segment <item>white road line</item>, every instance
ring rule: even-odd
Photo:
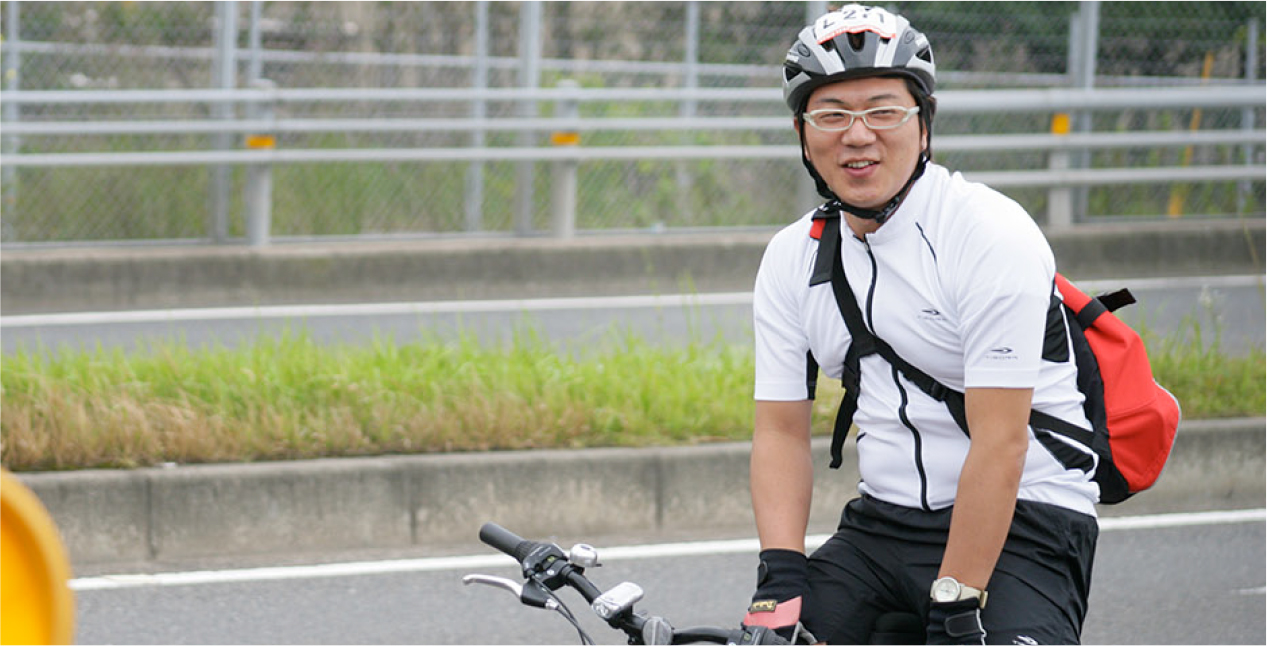
[[[473,571],[485,568],[515,566],[511,557],[499,554],[336,563],[300,566],[284,566],[225,570],[106,575],[73,579],[68,583],[71,589],[79,592],[133,588],[299,579],[414,572],[464,570]],[[1099,519],[1102,531],[1146,529],[1255,522],[1267,522],[1267,509],[1167,514]],[[701,541],[600,548],[602,561],[742,553],[757,553],[760,544],[754,539]],[[807,536],[807,547],[814,548],[826,541],[828,534]]]
[[[454,313],[509,313],[598,309],[623,309],[737,305],[751,305],[753,295],[747,291],[719,293],[524,299],[351,304],[326,304],[204,308],[62,313],[0,316],[0,328],[17,328],[134,323],[156,323],[192,321],[319,318],[345,316],[419,315]],[[1177,289],[1246,287],[1263,284],[1263,277],[1254,275],[1118,279],[1079,282],[1079,287],[1090,293],[1126,287],[1138,290],[1166,288]]]
[[[527,299],[521,300],[479,300],[323,305],[301,305],[145,310],[0,316],[0,328],[13,328],[88,325],[119,323],[155,323],[188,321],[314,318],[345,316],[417,315],[455,313],[509,313],[598,309],[655,308],[752,304],[751,292],[724,293]]]
[[[1103,518],[1099,519],[1100,531],[1107,531],[1137,529],[1147,529],[1247,522],[1261,522],[1267,520],[1267,509],[1248,509],[1244,510],[1179,513],[1145,516],[1134,516]]]

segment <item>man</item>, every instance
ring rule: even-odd
[[[798,621],[819,639],[835,643],[866,643],[878,615],[898,611],[924,616],[929,643],[1076,643],[1084,620],[1096,537],[1094,455],[1089,448],[1041,435],[1028,424],[1031,408],[1089,430],[1054,281],[1054,257],[1040,230],[1019,204],[984,186],[970,183],[929,160],[935,68],[928,40],[904,18],[879,8],[848,4],[801,30],[784,63],[784,94],[802,144],[803,161],[828,203],[776,234],[766,250],[755,285],[756,407],[751,465],[752,499],[762,551],[758,587],[744,625],[773,627],[786,638]],[[861,497],[846,504],[837,533],[808,559],[804,549],[812,486],[810,442],[812,383],[820,365],[829,377],[854,379]],[[819,254],[836,253],[866,331],[888,344],[899,357],[961,395],[959,409],[931,396],[885,356],[857,347],[833,281],[821,279]],[[838,226],[838,246],[820,248],[820,238]]]

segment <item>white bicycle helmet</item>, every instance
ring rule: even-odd
[[[935,66],[931,47],[926,36],[913,28],[905,18],[878,7],[850,4],[822,16],[801,31],[787,53],[783,68],[783,85],[785,101],[793,113],[800,114],[810,93],[819,86],[847,79],[872,76],[901,75],[915,80],[926,95],[933,94],[935,87]]]

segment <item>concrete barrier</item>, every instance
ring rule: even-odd
[[[417,240],[413,241],[281,244],[263,249],[213,246],[39,249],[6,249],[0,259],[0,302],[6,315],[56,312],[315,303],[388,302],[733,291],[750,290],[762,253],[773,231],[583,237],[566,240],[539,238]],[[1263,273],[1264,219],[1187,221],[1113,225],[1087,225],[1048,234],[1061,271],[1075,280],[1137,277],[1254,274]]]
[[[749,535],[754,532],[747,484],[749,447],[745,442],[674,448],[566,450],[362,458],[61,473],[18,474],[47,507],[62,532],[74,566],[181,560],[233,555],[300,554],[378,548],[433,547],[439,549],[472,543],[480,524],[492,519],[531,537],[628,534],[673,537],[696,531]],[[1264,507],[1267,421],[1257,418],[1184,422],[1173,455],[1157,487],[1118,505],[1101,507],[1104,515]],[[856,495],[856,457],[849,442],[842,470],[827,470],[828,438],[814,440],[816,485],[811,517],[811,532],[830,532],[845,501]]]

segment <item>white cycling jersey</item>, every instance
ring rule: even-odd
[[[1054,255],[1039,228],[1017,203],[997,192],[930,163],[898,210],[875,232],[860,240],[841,222],[843,266],[867,326],[905,359],[945,385],[960,391],[972,387],[1034,388],[1033,408],[1085,429],[1092,428],[1085,416],[1068,329],[1056,300]],[[952,506],[969,441],[945,407],[905,379],[882,357],[875,353],[861,359],[862,382],[855,419],[861,476],[860,491],[890,503],[932,510]],[[829,282],[810,287],[819,241],[811,236],[813,211],[776,234],[767,247],[756,280],[753,305],[756,346],[755,399],[790,402],[807,399],[807,352],[829,377],[840,379],[850,338]],[[1035,438],[1032,429],[1018,497],[1094,515],[1099,492],[1090,472],[1064,466]],[[1069,441],[1070,445],[1095,458],[1088,448]]]

